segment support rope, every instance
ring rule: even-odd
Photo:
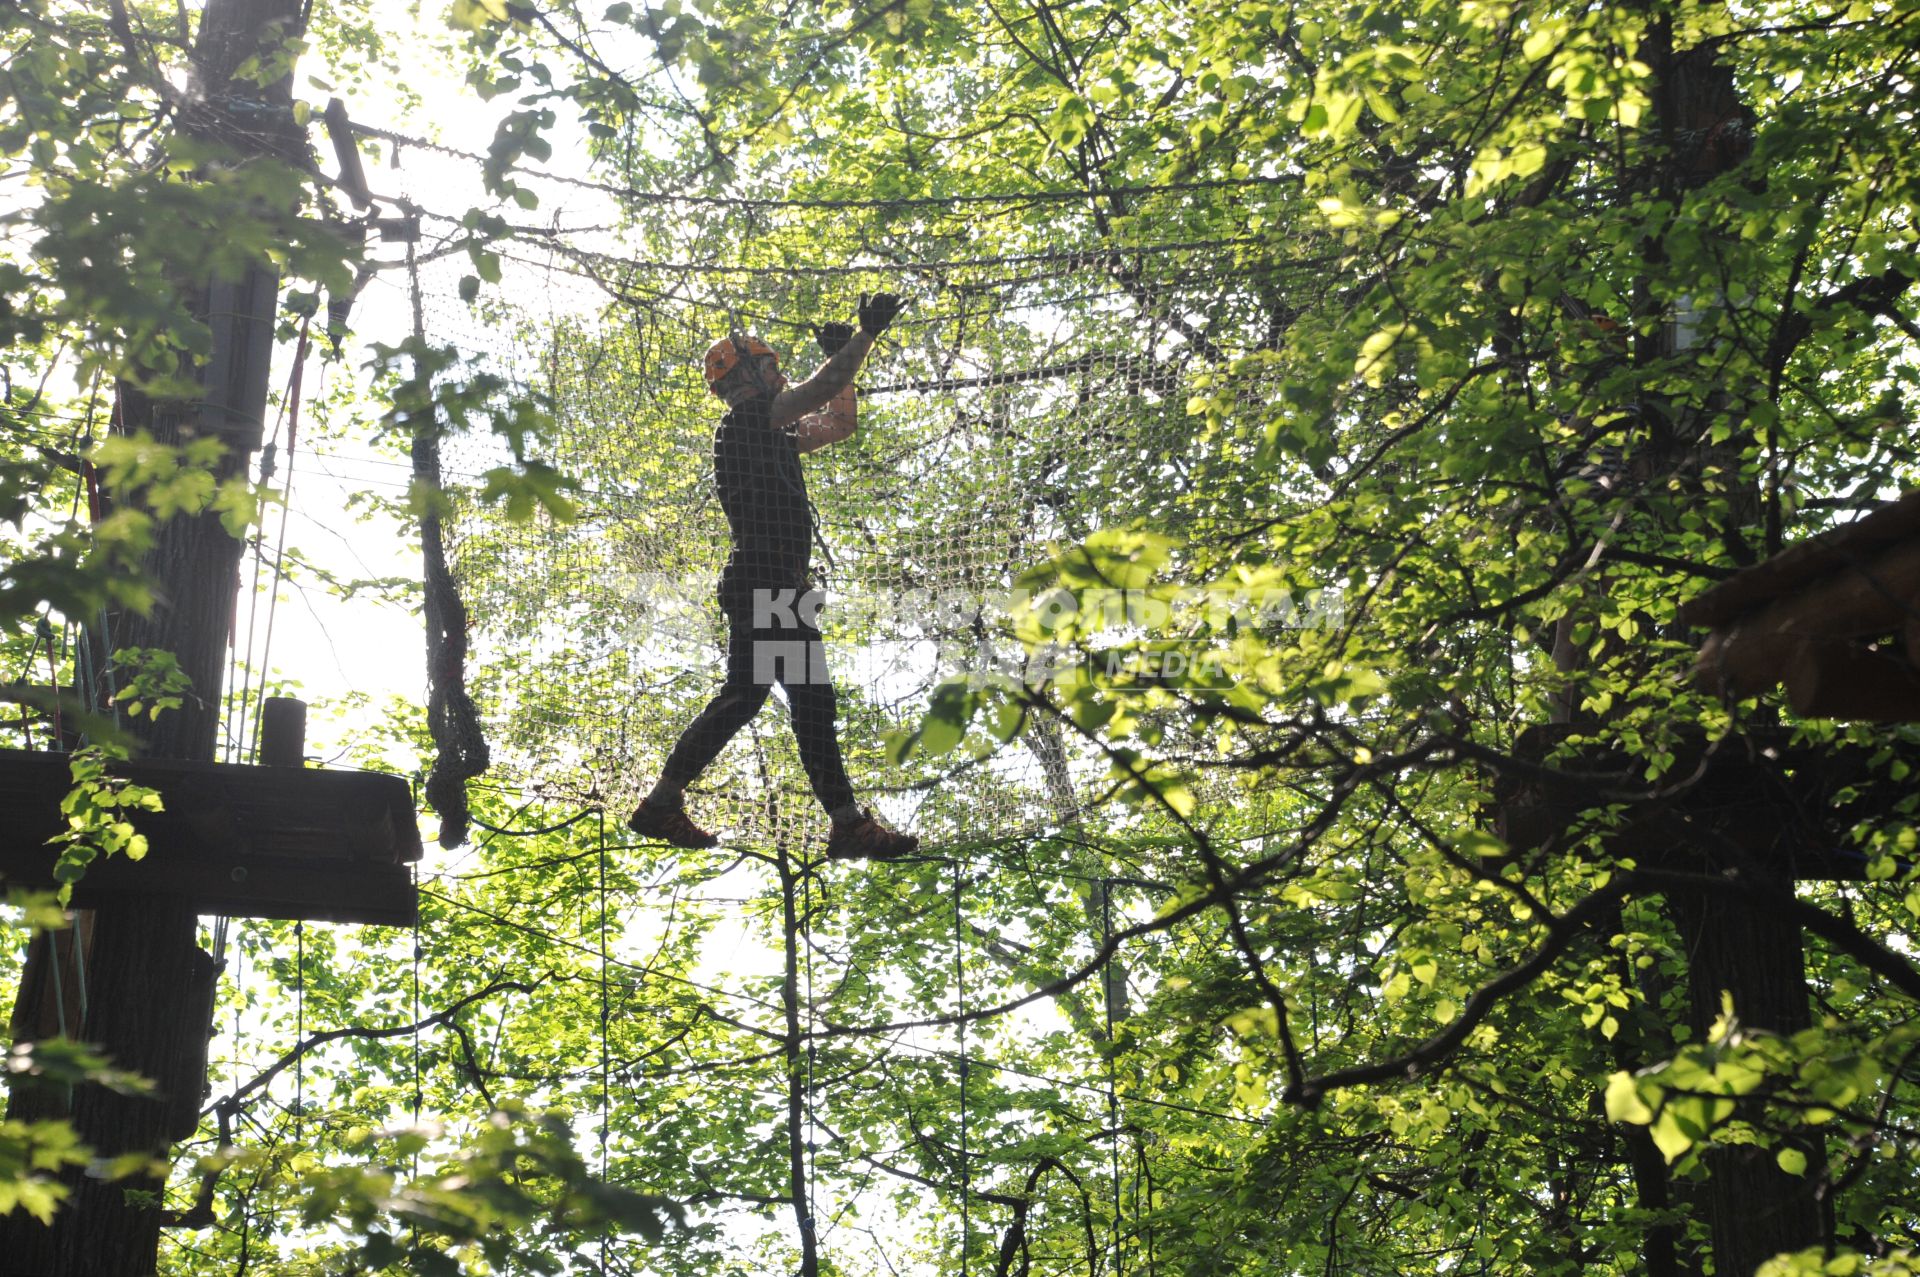
[[[71,1032],[66,1013],[66,1004],[57,937],[59,933],[50,931],[48,943],[49,965],[52,974],[57,1032],[61,1038],[71,1038],[78,1035]]]
[[[464,784],[489,769],[490,751],[466,685],[465,667],[468,649],[468,613],[447,561],[438,503],[430,503],[420,516],[423,563],[423,609],[428,629],[428,726],[437,753],[425,785],[426,797],[440,817],[440,844],[447,849],[464,843],[471,817]],[[423,418],[411,422],[414,478],[438,492],[441,485],[440,426],[430,384],[417,386],[427,402],[416,406]],[[425,322],[417,251],[410,238],[407,253],[416,378],[424,383],[428,377],[421,362],[426,350]]]
[[[249,741],[247,729],[252,701],[264,695],[268,674],[279,590],[284,579],[286,546],[294,476],[304,368],[310,348],[309,329],[311,316],[302,319],[284,408],[287,422],[286,465],[280,524],[276,538],[273,573],[270,582],[265,635],[258,668],[259,687],[253,690],[253,621],[263,560],[259,536],[255,537],[255,573],[249,605],[247,653],[239,699],[237,729],[229,736],[229,746],[234,752],[245,751],[248,757],[257,762],[261,715],[254,715],[254,739]],[[262,484],[266,482],[272,466],[271,443],[262,456]]]
[[[296,1043],[304,1042],[305,978],[305,966],[304,921],[296,920],[295,928],[296,942],[295,990],[296,1006]],[[304,1121],[304,1053],[295,1062],[295,1095],[293,1107],[294,1131],[296,1140],[302,1136]]]
[[[801,864],[802,910],[800,916],[801,938],[804,957],[804,1001],[806,1013],[806,1051],[804,1088],[807,1131],[805,1140],[807,1213],[817,1243],[819,1239],[817,1195],[817,1137],[820,1127],[815,1111],[816,1072],[818,1045],[816,1029],[812,923],[813,909],[811,885],[814,868],[813,860],[802,858]]]
[[[968,1097],[969,1063],[967,1053],[966,994],[964,948],[963,881],[961,866],[957,863],[953,864],[954,968],[956,991],[958,1066],[959,1167],[961,1188],[960,1237],[960,1277],[966,1277],[969,1271],[971,1190],[969,1153],[970,1121]]]
[[[814,199],[685,194],[640,190],[632,186],[578,178],[521,165],[514,169],[516,174],[614,196],[634,206],[721,207],[750,211],[805,210],[838,211],[1016,205],[1191,193],[1216,190],[1297,187],[1301,179],[1292,176],[1256,177],[1102,187],[1093,189],[984,193],[972,192],[933,196],[854,199]],[[494,160],[481,154],[386,129],[356,123],[350,126],[356,134],[488,167]]]
[[[416,863],[410,869],[416,895],[416,908],[411,933],[410,955],[411,975],[411,1005],[412,1029],[410,1045],[411,1058],[410,1069],[412,1083],[411,1106],[411,1121],[415,1129],[419,1127],[422,1108],[420,977],[423,949],[421,930],[417,907],[418,883],[418,867]],[[417,1180],[419,1172],[419,1153],[416,1148],[410,1158],[410,1176]],[[409,1227],[410,1243],[418,1247],[418,1224],[410,1221]]]

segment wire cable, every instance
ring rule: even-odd
[[[1020,192],[978,192],[886,198],[808,198],[736,196],[643,191],[633,186],[592,180],[520,165],[512,172],[562,185],[613,196],[635,206],[736,208],[744,211],[789,210],[882,210],[978,206],[1002,206],[1204,192],[1300,186],[1302,178],[1283,175],[1106,187],[1089,190],[1043,190]],[[359,135],[487,166],[492,157],[378,127],[356,123],[350,126]]]

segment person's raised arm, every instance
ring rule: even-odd
[[[892,294],[862,295],[859,310],[859,330],[808,379],[777,394],[771,406],[771,424],[776,428],[786,428],[825,407],[850,387],[876,338],[890,326],[902,306],[901,298]]]
[[[799,453],[809,453],[851,437],[857,427],[857,403],[855,386],[849,384],[837,393],[823,410],[802,417],[791,426]],[[855,335],[854,325],[836,322],[814,327],[814,334],[823,354],[829,359],[840,353]]]

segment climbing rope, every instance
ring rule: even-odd
[[[440,816],[440,845],[451,848],[465,841],[470,815],[464,783],[488,769],[491,755],[466,686],[469,613],[448,567],[439,503],[430,501],[419,517],[423,556],[423,612],[427,627],[428,681],[428,725],[436,753],[425,787],[427,800]],[[442,484],[440,429],[429,386],[425,419],[412,423],[411,456],[415,480],[436,493]],[[426,336],[418,254],[411,238],[407,244],[408,288],[417,361],[425,350]],[[416,363],[415,376],[422,376],[420,364]]]
[[[412,1029],[410,1037],[411,1119],[414,1128],[419,1129],[422,1109],[423,1089],[421,1062],[421,966],[424,954],[419,916],[416,908],[409,943],[411,986],[410,1010]],[[419,1153],[417,1147],[409,1157],[409,1175],[417,1180],[419,1172]],[[409,1230],[411,1244],[418,1246],[418,1224],[410,1221]],[[418,863],[409,867],[417,899],[418,891]]]
[[[608,1178],[611,1111],[610,1098],[610,1003],[608,958],[609,930],[606,825],[604,811],[596,810],[596,835],[599,919],[598,933],[599,947],[598,991],[599,997],[599,1092],[600,1116],[598,1136],[599,1146],[599,1173],[602,1181]],[[598,1249],[598,1277],[606,1277],[607,1239],[602,1236]]]
[[[817,1144],[820,1125],[815,1111],[818,1040],[815,1010],[812,876],[814,872],[814,860],[803,858],[800,863],[801,909],[799,916],[803,949],[805,1025],[806,1043],[804,1086],[806,1137],[804,1141],[807,1226],[819,1240],[817,1193]]]

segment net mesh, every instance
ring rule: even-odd
[[[417,272],[427,333],[549,401],[554,423],[543,453],[560,471],[583,478],[575,520],[513,520],[481,498],[485,472],[506,460],[496,440],[469,433],[446,444],[449,558],[472,615],[476,694],[498,765],[560,797],[626,810],[654,783],[675,740],[722,685],[727,624],[715,590],[729,559],[771,539],[805,536],[808,578],[828,599],[818,620],[838,705],[838,740],[855,792],[881,816],[936,843],[1004,839],[1072,820],[1109,790],[1109,765],[1059,722],[1033,717],[1002,747],[890,762],[888,734],[917,721],[935,687],[951,679],[1036,671],[1012,632],[1007,606],[1052,551],[1108,524],[1180,531],[1182,475],[1199,460],[1185,404],[1198,376],[1232,359],[1249,341],[1225,343],[1222,310],[1265,307],[1282,272],[1254,242],[1185,240],[1177,190],[1131,221],[1139,232],[1088,253],[1004,241],[998,205],[948,207],[905,257],[903,232],[840,256],[829,232],[809,259],[774,256],[767,244],[803,242],[810,211],[751,205],[703,213],[698,232],[683,230],[667,207],[639,220],[609,214],[600,195],[556,187],[544,226],[519,228],[500,253],[504,300],[461,301],[461,278],[474,270],[458,224],[427,210]],[[797,384],[825,360],[810,334],[814,323],[851,320],[860,295],[884,290],[903,294],[908,305],[858,376],[858,433],[800,460],[804,492],[760,476],[731,530],[716,491],[714,432],[728,409],[703,382],[701,356],[729,331],[762,337]],[[826,828],[790,727],[791,689],[749,722],[688,789],[689,810],[722,837],[751,846],[815,836]],[[430,191],[447,157],[407,154],[412,189]],[[1085,215],[1062,209],[1062,229]]]

